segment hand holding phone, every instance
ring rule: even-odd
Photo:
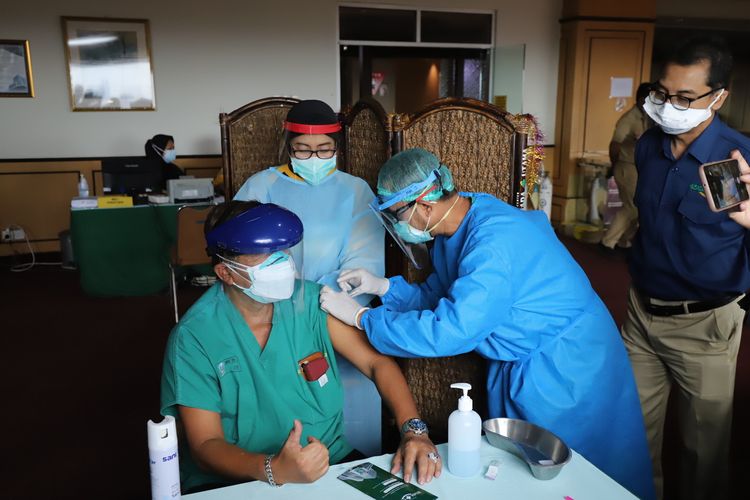
[[[740,178],[741,173],[738,159],[732,158],[725,160],[703,164],[699,167],[699,174],[710,209],[715,212],[727,211],[739,206],[742,202],[750,199],[750,194],[745,183]]]

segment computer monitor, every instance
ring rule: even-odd
[[[162,187],[163,179],[162,164],[143,157],[120,157],[118,158],[109,158],[102,160],[103,190],[105,194],[116,194],[137,195],[145,193],[160,192]]]

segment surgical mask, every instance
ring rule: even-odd
[[[158,153],[166,163],[172,163],[176,158],[176,149],[164,149],[160,148],[154,144],[152,144],[152,149]]]
[[[271,303],[291,298],[294,290],[296,270],[293,260],[290,255],[284,252],[279,251],[272,254],[260,264],[253,266],[245,266],[236,262],[220,257],[231,271],[240,276],[244,277],[238,271],[245,271],[251,282],[251,286],[246,288],[235,284],[238,289],[242,290],[245,295],[259,303]]]
[[[711,109],[725,91],[722,89],[713,101],[704,109],[699,109],[689,108],[685,110],[678,110],[668,101],[660,105],[654,104],[648,97],[644,105],[644,110],[662,129],[666,134],[673,135],[678,135],[686,133],[695,128],[712,116]]]
[[[292,166],[295,173],[301,177],[309,184],[314,186],[320,184],[336,166],[336,155],[328,159],[321,159],[314,155],[311,158],[303,160],[294,158],[291,159]]]
[[[434,239],[434,236],[430,233],[441,224],[448,216],[454,208],[460,197],[458,195],[453,203],[440,220],[435,225],[428,229],[430,218],[429,216],[424,230],[417,229],[410,225],[410,221],[416,210],[416,203],[409,218],[407,221],[400,221],[394,225],[394,229],[397,235],[406,243],[415,244],[425,243]]]
[[[408,221],[400,221],[394,225],[394,229],[397,235],[405,242],[411,244],[416,244],[425,243],[432,240],[434,238],[426,228],[429,223],[429,217],[424,230],[419,230],[410,225]]]
[[[164,151],[162,158],[167,163],[171,163],[175,161],[176,157],[176,150],[174,149],[169,149]]]

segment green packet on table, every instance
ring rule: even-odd
[[[434,500],[438,497],[410,483],[406,483],[396,476],[368,462],[365,462],[349,469],[337,477],[375,500],[410,500],[414,499],[425,500]]]

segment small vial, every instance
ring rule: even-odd
[[[489,465],[487,470],[484,477],[490,480],[495,480],[499,469],[499,461],[497,460],[492,460]]]

